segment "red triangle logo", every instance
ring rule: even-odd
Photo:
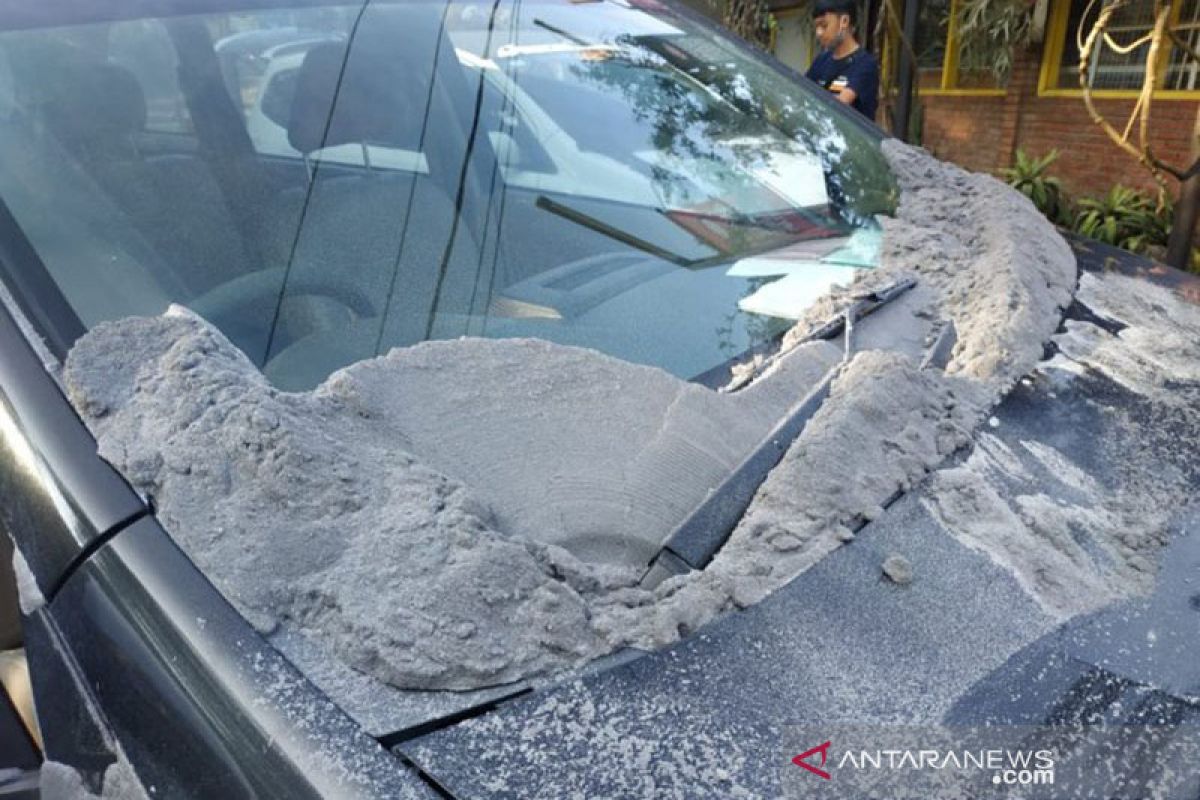
[[[827,741],[822,744],[812,748],[796,756],[792,759],[792,763],[807,770],[812,773],[826,780],[832,779],[830,773],[807,762],[806,759],[820,752],[820,766],[824,767],[827,761],[828,750],[831,745],[831,741]]]

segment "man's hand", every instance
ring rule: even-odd
[[[836,94],[837,99],[843,104],[850,105],[854,102],[857,97],[857,93],[853,89],[846,87]]]

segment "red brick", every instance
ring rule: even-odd
[[[1119,149],[1090,118],[1081,97],[1039,97],[1036,93],[1039,53],[1023,53],[1016,59],[1008,94],[1002,97],[952,96],[928,96],[921,99],[925,107],[924,144],[939,156],[974,169],[991,172],[1010,165],[1018,148],[1038,157],[1056,148],[1061,155],[1052,170],[1072,194],[1093,194],[1105,192],[1116,183],[1149,188],[1156,186],[1148,171],[1129,155]],[[1150,145],[1158,157],[1180,166],[1186,165],[1196,110],[1196,102],[1158,99],[1152,108]],[[1124,130],[1135,101],[1106,99],[1095,101],[1096,109],[1118,130]],[[1137,125],[1130,138],[1137,144]]]

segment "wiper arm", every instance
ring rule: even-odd
[[[557,202],[544,195],[539,195],[535,203],[537,207],[646,253],[683,267],[691,267],[703,260],[688,259],[678,254],[647,241],[578,210]]]
[[[757,490],[829,395],[831,385],[842,365],[834,365],[811,392],[789,410],[781,422],[770,431],[759,446],[752,451],[716,489],[671,532],[640,582],[644,587],[651,588],[672,575],[703,569],[723,545],[744,515]]]
[[[855,323],[913,287],[916,283],[915,278],[907,278],[881,288],[860,294],[852,295],[852,302],[842,313],[844,337],[844,348],[843,363],[847,362],[854,351],[853,336]]]
[[[916,278],[904,278],[875,290],[851,295],[851,303],[841,312],[815,328],[803,339],[801,343],[818,339],[830,339],[835,337],[847,328],[847,321],[852,328],[853,322],[867,316],[916,285]]]
[[[842,362],[832,367],[806,396],[790,408],[782,420],[701,505],[685,518],[667,538],[642,580],[644,586],[653,586],[673,574],[703,569],[728,538],[744,515],[757,490],[829,395],[831,385],[852,353],[851,336],[854,323],[916,286],[916,279],[906,278],[875,290],[853,296],[851,304],[839,314],[810,333],[803,341],[832,338],[846,330],[847,350]]]
[[[534,18],[533,24],[559,36],[575,44],[582,46],[588,46],[590,43],[582,38],[571,34],[540,19]]]
[[[835,221],[828,218],[822,218],[803,208],[792,207],[750,214],[740,213],[731,215],[728,220],[737,226],[750,227],[786,233],[794,232],[794,228],[789,227],[788,216],[800,217],[813,226],[823,228],[826,232],[825,237],[845,236],[848,232],[844,225],[840,230],[832,227],[828,224]]]
[[[662,259],[687,269],[700,270],[727,264],[734,258],[746,258],[778,249],[779,244],[774,242],[733,255],[729,253],[719,252],[712,256],[690,259],[646,240],[569,206],[559,203],[544,195],[539,195],[535,202],[535,206],[648,254]],[[653,209],[659,214],[669,219],[666,212],[661,209]],[[712,249],[711,244],[705,244]]]
[[[797,345],[812,341],[833,339],[846,331],[844,361],[848,359],[853,350],[853,327],[856,322],[871,314],[915,286],[916,278],[904,278],[876,289],[851,295],[849,304],[835,315],[809,331],[807,335],[798,341]],[[786,353],[777,351],[753,368],[745,371],[720,389],[724,392],[736,391],[756,379]]]

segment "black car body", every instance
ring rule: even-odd
[[[954,685],[955,704],[937,712],[952,724],[1042,725],[1052,720],[1138,722],[1159,718],[1182,728],[1195,727],[1200,691],[1196,589],[1188,583],[1200,557],[1195,544],[1200,517],[1181,506],[1175,515],[1178,535],[1150,600],[1125,601],[1042,634],[1030,603],[982,557],[944,536],[924,503],[931,490],[919,484],[858,531],[854,540],[753,608],[726,616],[677,645],[655,653],[629,652],[577,675],[440,701],[399,728],[366,730],[236,612],[158,523],[154,506],[105,461],[61,386],[61,362],[85,328],[11,208],[0,204],[0,274],[6,287],[0,322],[0,523],[19,551],[44,598],[14,623],[4,619],[2,648],[25,647],[41,739],[38,746],[10,704],[0,704],[0,796],[37,796],[33,777],[43,761],[70,766],[98,794],[113,763],[131,772],[148,797],[775,797],[794,779],[791,758],[817,742],[802,738],[826,723],[858,716],[904,724],[904,708],[918,707],[930,684]],[[1014,451],[1020,442],[1045,442],[1082,464],[1101,482],[1125,439],[1153,437],[1162,463],[1196,486],[1200,464],[1184,446],[1200,433],[1200,413],[1186,405],[1167,421],[1160,409],[1104,374],[1090,373],[1065,385],[1035,371],[995,408],[992,434]],[[148,3],[9,4],[0,14],[0,28],[11,31],[155,16],[170,18],[231,10],[217,0]],[[1200,304],[1200,280],[1121,251],[1073,239],[1080,273],[1129,276],[1159,285],[1189,303]],[[199,151],[159,130],[160,163],[201,159],[223,129],[197,114],[190,108]],[[229,336],[248,352],[276,353],[275,329],[237,328],[238,304],[224,304]],[[659,244],[576,212],[575,220],[656,258],[679,258]],[[906,588],[880,578],[878,564],[897,549],[906,552],[919,579]],[[312,182],[307,148],[304,157],[267,165],[277,181]],[[228,76],[191,73],[196,95],[212,111],[222,105],[205,91],[227,92]],[[1077,301],[1064,318],[1119,332],[1121,324]],[[957,685],[983,649],[1005,655],[989,675]],[[341,286],[319,289],[350,307],[370,301]],[[176,45],[204,48],[196,29],[182,25],[174,33]],[[361,160],[334,160],[334,169],[370,169],[371,153],[363,143]],[[844,125],[875,141],[882,134],[855,120]],[[1200,385],[1183,383],[1173,387],[1183,398],[1197,398]],[[361,355],[334,355],[318,376]],[[846,114],[826,97],[814,101],[831,116]],[[887,321],[868,317],[858,326],[863,336]],[[0,602],[9,618],[17,576]],[[1158,630],[1155,649],[1146,650],[1146,628]],[[314,46],[341,46],[304,31]],[[527,293],[522,301],[538,307],[544,297]],[[471,204],[460,184],[456,205]],[[686,368],[696,380],[712,371]],[[274,5],[246,2],[242,10]]]

